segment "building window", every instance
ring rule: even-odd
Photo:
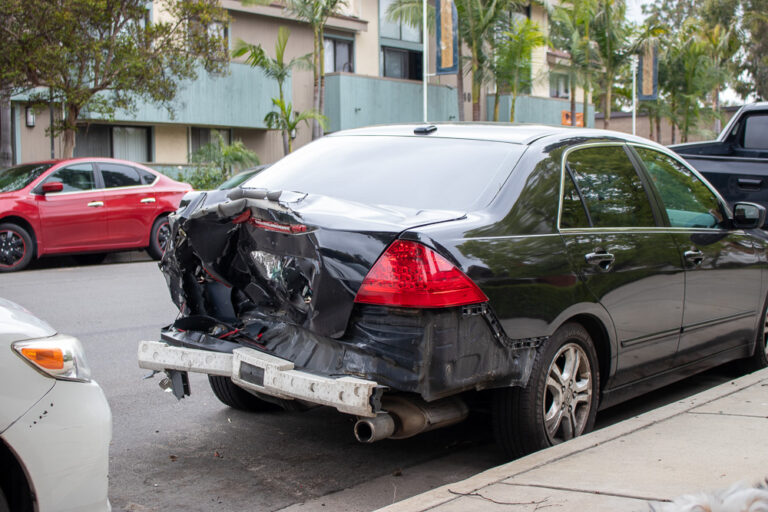
[[[383,76],[393,78],[397,78],[415,80],[423,80],[422,71],[423,67],[422,62],[422,52],[413,51],[397,48],[381,47],[381,56],[383,64]]]
[[[395,21],[389,21],[387,17],[387,11],[390,5],[394,3],[394,0],[380,0],[379,4],[380,8],[380,23],[379,27],[380,33],[380,37],[399,40],[416,43],[422,43],[422,36],[420,27],[414,27],[403,22]]]
[[[324,70],[325,73],[338,72],[354,72],[353,59],[353,42],[348,40],[326,37],[324,40],[324,49],[325,53]]]
[[[74,151],[74,157],[109,157],[141,162],[151,162],[151,132],[150,127],[98,125],[89,126],[79,126],[76,135],[76,143]]]
[[[569,82],[567,74],[554,73],[550,73],[549,82],[550,80],[550,97],[555,98],[570,98]]]
[[[231,144],[230,129],[219,129],[195,127],[191,127],[190,132],[190,153],[194,153],[207,144],[211,143],[215,143],[219,141],[217,134],[221,137],[221,141],[226,144]]]

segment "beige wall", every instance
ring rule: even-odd
[[[273,163],[283,157],[283,148],[281,134],[276,131],[272,131],[252,129],[233,129],[233,140],[242,140],[245,146],[249,149],[257,153],[261,164],[266,164]]]
[[[156,125],[154,128],[154,137],[155,159],[156,163],[165,163],[176,164],[187,163],[189,151],[188,148],[188,128],[185,126],[173,125]]]
[[[355,15],[368,22],[367,26],[367,30],[358,32],[355,38],[355,73],[364,75],[379,76],[379,60],[380,56],[378,35],[379,31],[378,0],[355,0],[350,4],[354,7]]]
[[[31,128],[26,126],[25,117],[25,107],[22,105],[17,105],[16,110],[18,114],[15,121],[19,123],[20,129],[20,137],[21,147],[20,162],[30,162],[50,159],[51,155],[50,146],[50,138],[46,131],[50,124],[50,116],[47,108],[36,112],[36,116],[35,127]],[[62,158],[63,140],[60,135],[54,138],[54,152],[55,158]]]

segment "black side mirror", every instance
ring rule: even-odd
[[[734,204],[734,210],[733,227],[739,229],[753,229],[762,227],[765,221],[766,213],[766,209],[762,206],[757,204],[745,202],[739,202]]]

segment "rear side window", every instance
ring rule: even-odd
[[[411,208],[467,211],[488,204],[501,187],[525,149],[521,145],[479,140],[451,139],[435,137],[359,136],[329,136],[314,142],[289,155],[246,182],[243,186],[247,188],[265,188],[271,190],[285,190],[324,195],[365,204],[402,206]]]
[[[648,195],[643,184],[623,146],[600,146],[578,149],[570,153],[567,158],[567,170],[566,177],[570,173],[585,204],[593,227],[650,227],[656,225]],[[585,221],[577,218],[574,222],[581,224]],[[569,201],[575,200],[572,192]],[[566,202],[564,197],[564,214]],[[561,222],[561,227],[567,227]]]
[[[753,115],[746,118],[745,130],[743,146],[745,149],[766,150],[768,149],[768,116],[764,115]]]
[[[91,190],[95,188],[95,182],[92,164],[75,164],[59,170],[55,172],[46,179],[45,182],[60,182],[64,185],[62,192],[74,192]]]
[[[666,210],[671,227],[702,228],[717,228],[725,218],[719,200],[703,182],[680,163],[667,155],[651,149],[635,147],[657,190]]]
[[[132,167],[124,165],[104,163],[100,163],[99,166],[106,188],[112,188],[133,186],[137,186],[143,184],[137,170]]]
[[[150,172],[146,171],[142,169],[135,169],[139,173],[142,184],[146,185],[150,185],[156,180],[156,176]]]

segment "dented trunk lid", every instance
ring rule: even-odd
[[[381,254],[402,232],[423,226],[463,218],[464,211],[420,210],[399,206],[373,206],[321,195],[254,189],[237,189],[233,191],[215,191],[195,197],[186,208],[171,217],[172,239],[161,264],[174,300],[185,315],[204,315],[235,324],[250,324],[260,317],[300,326],[320,335],[337,338],[344,334],[353,308],[355,295],[366,275]]]

